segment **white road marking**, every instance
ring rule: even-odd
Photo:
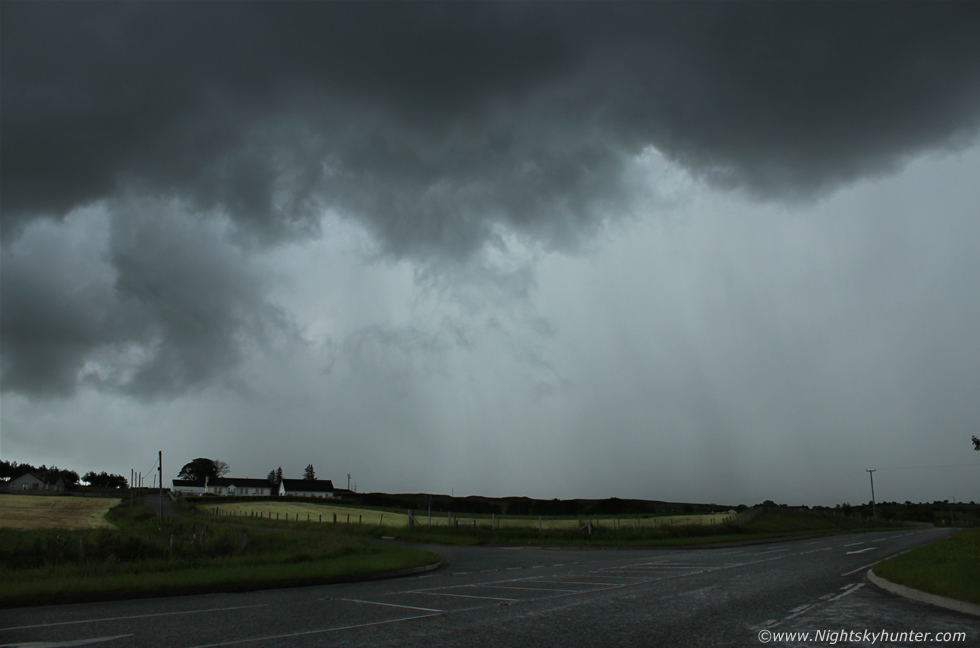
[[[133,634],[120,635],[59,642],[32,642],[0,645],[0,648],[65,648],[88,645],[134,636]]]
[[[602,586],[606,586],[619,585],[612,583],[595,582],[573,581],[562,581],[540,580],[535,580],[534,582],[544,583],[563,584],[574,584],[587,585]]]
[[[578,592],[582,590],[573,589],[543,588],[514,586],[500,585],[473,585],[473,587],[496,589],[525,590],[543,591],[562,592]]]
[[[803,605],[793,609],[790,614],[782,619],[781,623],[794,618],[802,614],[817,605],[817,603]]]
[[[297,637],[314,635],[359,628],[389,624],[418,619],[427,618],[440,615],[441,613],[436,614],[429,614],[385,620],[376,622],[320,629],[302,632],[264,636],[219,643],[202,645],[191,647],[194,648],[217,648],[223,646],[237,645]]]
[[[873,563],[866,565],[840,575],[843,576],[847,576],[855,573],[869,568],[873,566],[876,563]]]
[[[877,548],[875,547],[868,547],[863,549],[846,552],[846,555],[850,555],[859,554],[874,550]]]
[[[747,555],[755,556],[768,554],[773,553],[789,551],[789,549],[787,548],[781,548],[783,549],[778,549],[756,553],[746,554]]]
[[[446,612],[446,610],[436,609],[414,606],[410,606],[379,602],[353,599],[344,599],[338,598],[333,600],[342,601],[365,604],[406,609],[411,609],[430,612],[439,613]]]
[[[865,544],[866,541],[861,541],[859,542],[852,543],[844,545],[842,546],[846,547],[855,546],[863,544]]]
[[[797,555],[804,555],[825,551],[829,551],[833,549],[832,547],[823,547],[825,548],[816,549],[796,554]]]
[[[851,594],[855,592],[864,587],[867,583],[859,583],[848,589],[846,591],[831,598],[829,601],[835,601],[843,597]]]
[[[476,599],[496,600],[517,602],[522,599],[518,599],[499,597],[480,596],[457,594],[453,594],[441,592],[427,591],[420,591],[418,592],[410,592],[412,593],[425,594],[429,595],[454,597]]]
[[[184,614],[197,614],[202,613],[266,607],[266,604],[241,606],[172,612],[137,615],[117,617],[111,617],[70,621],[2,628],[0,630],[1,631],[29,629],[60,626],[125,620],[147,618],[166,616],[174,616]]]

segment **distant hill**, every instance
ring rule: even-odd
[[[648,500],[609,498],[605,499],[590,499],[548,500],[519,497],[490,498],[481,496],[453,497],[446,495],[431,495],[432,512],[449,512],[479,514],[565,516],[614,515],[697,514],[747,508],[729,505],[694,503],[682,503]],[[343,493],[345,501],[367,506],[421,510],[428,510],[429,503],[426,494]]]

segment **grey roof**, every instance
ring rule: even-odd
[[[333,492],[334,488],[331,480],[316,480],[294,479],[282,479],[283,483],[285,487],[286,493],[298,491],[305,492]]]
[[[208,480],[209,486],[226,487],[230,486],[254,488],[273,488],[277,487],[266,479],[252,478],[236,478],[222,477]],[[189,480],[173,479],[173,485],[175,486],[204,488],[204,480]]]

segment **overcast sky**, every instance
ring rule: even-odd
[[[124,474],[149,469],[162,449],[166,481],[195,456],[222,459],[237,477],[263,477],[277,466],[294,478],[311,462],[319,477],[366,491],[647,499],[752,504],[765,500],[806,505],[868,502],[871,467],[878,501],[980,500],[980,459],[969,440],[980,428],[980,11],[978,3],[97,3],[86,1],[0,4],[2,87],[0,327],[0,453],[5,460]]]

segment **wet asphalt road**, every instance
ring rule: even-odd
[[[876,640],[875,646],[931,645],[980,646],[980,619],[904,600],[881,591],[864,579],[865,571],[877,560],[952,533],[933,529],[917,531],[889,531],[717,549],[649,550],[528,549],[437,547],[449,565],[435,572],[392,580],[280,590],[29,608],[0,611],[0,645],[95,645],[109,648],[223,646],[464,646],[513,648],[529,646],[757,646],[766,645],[794,646],[873,645],[868,641],[843,641],[839,632],[930,632],[929,642]],[[776,633],[811,632],[810,640]],[[941,633],[950,633],[951,642],[935,641]]]

